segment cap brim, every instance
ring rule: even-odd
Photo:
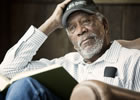
[[[94,11],[89,9],[81,8],[76,8],[72,9],[68,10],[70,11],[65,12],[62,18],[62,23],[63,27],[67,27],[67,20],[70,15],[71,14],[77,11],[82,11],[92,14],[96,12]]]

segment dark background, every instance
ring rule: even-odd
[[[63,1],[64,0],[1,0],[0,7],[0,58],[0,62],[2,61],[5,54],[7,50],[17,42],[23,35],[30,26],[31,25],[35,25],[33,26],[38,27],[51,15],[55,8],[57,4]],[[131,40],[140,37],[140,4],[138,3],[132,4],[128,3],[118,4],[120,3],[114,4],[105,4],[103,3],[98,5],[101,11],[108,19],[110,26],[110,28],[111,40],[118,39],[124,39]],[[69,41],[66,34],[64,30],[60,30],[55,31],[43,45],[39,50],[37,54],[34,58],[34,59],[45,58],[51,59],[55,57],[59,57],[64,55],[64,54],[68,52],[73,51],[73,47]]]

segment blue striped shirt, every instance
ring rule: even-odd
[[[79,82],[86,80],[97,80],[113,85],[120,87],[125,88],[136,91],[140,91],[140,51],[138,50],[132,49],[128,49],[123,47],[116,41],[114,41],[109,49],[98,59],[94,62],[90,64],[85,63],[83,60],[82,56],[77,52],[73,52],[69,53],[62,57],[50,60],[43,58],[39,60],[35,61],[32,61],[33,56],[34,56],[40,47],[48,37],[43,33],[37,29],[33,26],[31,26],[27,32],[25,34],[12,48],[8,50],[3,61],[0,66],[0,73],[8,77],[9,78],[11,78],[18,73],[25,71],[33,70],[49,66],[49,65],[58,64],[62,65],[75,79]],[[117,72],[115,73],[115,77],[108,77],[104,76],[104,71],[106,67],[108,67],[109,66],[116,68],[117,68]]]

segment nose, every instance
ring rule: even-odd
[[[79,25],[78,29],[77,36],[80,36],[86,33],[87,31],[88,33],[88,29],[86,27],[82,26]]]

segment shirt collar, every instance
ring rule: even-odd
[[[120,55],[121,48],[122,46],[115,40],[112,44],[110,48],[106,51],[104,57],[104,61],[110,62],[114,63],[117,62],[118,59]]]

